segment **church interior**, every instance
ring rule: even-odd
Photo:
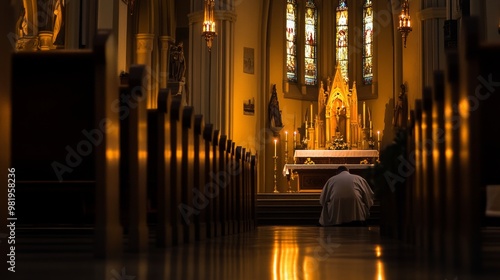
[[[0,100],[0,176],[4,182],[0,190],[0,256],[3,279],[296,279],[497,279],[500,274],[500,176],[498,163],[500,124],[495,112],[500,104],[500,0],[11,0],[0,3]],[[341,164],[368,180],[376,199],[364,226],[318,226],[320,192]]]

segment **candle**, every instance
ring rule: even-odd
[[[373,129],[373,125],[372,121],[369,121],[369,128],[372,129]]]
[[[380,131],[377,131],[377,140],[380,141]]]
[[[276,158],[277,154],[277,139],[274,139],[274,155]]]
[[[366,115],[365,110],[366,112],[366,105],[364,101],[363,103],[363,107],[362,114],[363,120],[362,120],[363,122],[362,127],[365,128],[366,126]]]
[[[296,135],[297,133],[298,132],[294,131],[293,142],[294,140],[294,145],[295,147],[296,139]]]

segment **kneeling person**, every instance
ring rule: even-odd
[[[326,183],[321,193],[320,200],[322,207],[321,215],[319,221],[320,225],[325,226],[339,225],[353,223],[364,223],[370,214],[370,208],[373,204],[373,192],[367,181],[359,175],[351,174],[346,166],[339,166],[337,170],[337,175],[331,177]]]

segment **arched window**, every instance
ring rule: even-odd
[[[297,82],[297,55],[296,51],[297,37],[297,5],[296,0],[287,0],[286,15],[286,45],[287,63],[286,61],[287,69],[286,71],[287,75],[288,81],[293,82]]]
[[[309,0],[306,2],[305,23],[305,57],[304,55],[305,63],[305,85],[316,85],[317,81],[317,71],[316,50],[317,28],[317,23],[318,13],[315,4],[313,0]]]
[[[336,56],[337,62],[340,68],[342,75],[347,82],[348,78],[348,24],[348,13],[347,0],[339,0],[339,5],[336,11]]]
[[[364,85],[371,85],[373,80],[373,26],[373,17],[372,0],[364,0],[363,11],[363,40],[362,67],[363,71],[362,76]]]

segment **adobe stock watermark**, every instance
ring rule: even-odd
[[[469,95],[467,98],[469,104],[468,109],[470,114],[476,111],[480,108],[482,102],[488,100],[500,85],[500,81],[493,81],[493,75],[490,73],[486,78],[482,76],[477,76],[478,83],[473,94]],[[401,155],[396,159],[399,163],[397,173],[394,173],[390,171],[385,171],[383,175],[391,191],[394,192],[396,183],[404,183],[406,179],[414,174],[417,166],[415,151],[411,151],[407,159]],[[435,144],[442,144],[445,140],[445,132],[444,128],[438,128],[436,135],[437,136],[435,140],[431,138],[425,139],[418,145],[427,153],[432,153]],[[453,104],[453,114],[450,119],[445,119],[445,122],[452,123],[452,129],[455,130],[459,129],[462,124],[462,118],[459,112],[461,109],[458,104]]]
[[[83,140],[81,140],[74,146],[67,145],[65,148],[66,152],[65,161],[62,163],[58,161],[52,161],[51,166],[59,182],[63,182],[63,176],[67,173],[72,173],[74,169],[81,165],[84,159],[92,153],[96,147],[102,144],[105,134],[109,132],[112,127],[112,121],[107,118],[103,118],[99,122],[97,127],[89,130],[84,129],[81,131]],[[132,89],[130,95],[121,94],[119,98],[115,99],[111,104],[111,109],[113,113],[118,113],[120,121],[128,117],[131,111],[137,109],[140,102],[144,102],[147,98],[147,82],[150,76],[155,74],[150,67],[146,67],[146,74],[143,79],[142,86],[137,86]]]
[[[231,177],[233,177],[241,174],[243,166],[242,164],[233,163],[229,162],[227,170],[222,170],[217,172],[216,174],[212,171],[209,175],[212,180],[210,182],[206,183],[202,193],[197,187],[193,188],[192,206],[182,203],[178,205],[179,212],[180,212],[186,224],[190,226],[190,217],[193,215],[199,215],[209,204],[211,199],[217,197],[220,193],[220,191],[225,189],[231,182]]]

